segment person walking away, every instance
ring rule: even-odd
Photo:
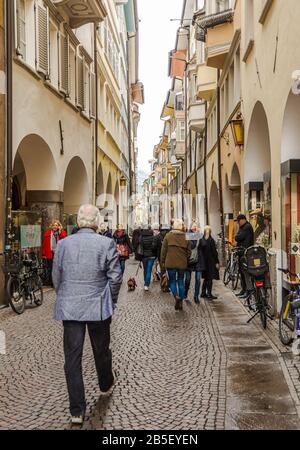
[[[54,312],[54,319],[63,322],[63,339],[65,362],[65,373],[69,397],[71,418],[72,424],[83,424],[86,407],[85,393],[82,372],[82,358],[84,341],[87,327],[93,352],[100,390],[104,393],[110,391],[114,385],[115,379],[112,369],[112,354],[110,348],[110,326],[114,309],[116,305],[122,281],[122,274],[115,242],[111,239],[98,235],[97,230],[99,224],[100,214],[98,209],[92,205],[84,205],[79,208],[77,222],[78,220],[79,231],[58,243],[53,264],[53,281],[56,293],[56,300]]]
[[[191,254],[191,248],[190,243],[187,239],[184,230],[184,224],[182,220],[174,219],[172,230],[168,233],[166,235],[163,241],[161,252],[161,260],[160,260],[162,269],[166,269],[169,277],[169,285],[172,293],[175,299],[175,311],[182,310],[182,302],[185,297],[184,280],[185,272],[188,266],[188,260]]]
[[[153,273],[154,273],[154,280],[156,281],[160,281],[161,279],[160,257],[161,247],[162,243],[159,224],[155,224],[152,226],[153,232],[153,250],[156,256],[156,260],[155,258]]]
[[[48,278],[47,283],[49,286],[53,286],[52,277],[52,270],[53,260],[57,245],[59,241],[67,237],[67,234],[59,220],[55,220],[50,226],[48,230],[44,234],[42,248],[42,258],[46,260]]]
[[[135,260],[140,261],[142,260],[142,254],[141,256],[138,252],[140,240],[140,236],[142,231],[142,228],[140,224],[139,226],[134,229],[132,236],[132,248],[135,255]]]
[[[111,232],[110,232],[109,228],[105,223],[101,223],[99,229],[98,233],[102,236],[106,237],[111,238],[113,237]]]
[[[153,266],[156,258],[157,258],[157,246],[155,245],[156,241],[154,239],[154,233],[153,229],[149,228],[141,231],[140,240],[141,240],[142,256],[142,260],[144,272],[144,290],[149,292],[149,287],[151,282],[151,278]]]
[[[216,243],[212,236],[212,231],[211,227],[207,226],[204,229],[204,235],[202,239],[205,269],[203,273],[203,277],[204,279],[202,287],[201,297],[210,300],[217,299],[217,297],[212,294],[213,280],[219,280],[220,276],[219,275],[220,265]]]
[[[194,300],[196,304],[201,303],[199,298],[200,294],[201,280],[202,273],[205,269],[205,261],[204,257],[203,250],[206,244],[202,237],[200,233],[200,229],[196,223],[193,223],[189,235],[189,239],[191,239],[191,257],[188,263],[188,267],[185,274],[185,298],[187,299],[191,281],[192,273],[195,272],[195,283]],[[194,240],[192,235],[196,235]]]
[[[244,258],[244,250],[254,245],[254,231],[252,225],[248,222],[246,217],[243,213],[237,216],[237,221],[239,226],[239,230],[235,238],[237,245],[243,249],[239,255],[239,268],[241,279],[242,290],[237,296],[243,299],[247,298],[249,289],[251,288],[251,284],[248,276],[243,266]]]
[[[114,234],[113,237],[116,243],[119,257],[120,267],[121,265],[122,274],[124,274],[125,270],[125,266],[126,262],[129,258],[130,253],[132,253],[132,249],[129,237],[127,233],[126,233],[122,224],[119,224],[117,229]]]

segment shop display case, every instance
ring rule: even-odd
[[[29,252],[39,253],[41,248],[42,240],[42,233],[41,229],[42,223],[42,218],[40,212],[30,211],[12,211],[12,231],[11,250],[14,252],[20,252],[24,253]]]
[[[282,198],[282,235],[283,267],[288,267],[293,272],[300,273],[300,160],[289,160],[281,164],[281,176]]]
[[[250,182],[245,185],[245,210],[247,214],[249,214],[254,211],[258,209],[261,209],[263,205],[264,189],[264,183],[262,182]]]

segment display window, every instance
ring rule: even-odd
[[[300,160],[290,160],[282,165],[282,240],[283,262],[284,267],[288,267],[293,272],[300,273]]]

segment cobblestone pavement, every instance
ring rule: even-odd
[[[202,301],[199,306],[190,301],[185,303],[183,312],[175,313],[173,300],[170,294],[161,294],[157,284],[153,285],[150,293],[143,292],[140,272],[139,277],[139,288],[134,293],[127,293],[126,283],[122,288],[118,308],[112,324],[112,346],[114,367],[117,374],[117,382],[111,396],[100,396],[89,339],[86,340],[83,365],[87,402],[87,415],[82,429],[171,429],[300,428],[298,415],[300,387],[299,378],[300,363],[294,361],[287,350],[271,340],[267,333],[262,332],[256,322],[246,326],[247,313],[236,298],[218,282],[216,289],[220,299],[213,302]],[[62,324],[52,320],[54,293],[50,290],[45,296],[44,304],[38,308],[27,309],[23,315],[17,316],[9,308],[0,312],[0,329],[6,331],[7,355],[0,355],[0,429],[70,429],[67,393],[63,367],[62,336]],[[135,261],[128,261],[125,278],[134,273],[137,267]],[[276,331],[269,330],[273,339]]]

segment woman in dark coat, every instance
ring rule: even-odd
[[[206,298],[210,300],[217,299],[212,293],[213,280],[220,280],[219,271],[220,267],[218,254],[215,241],[212,237],[211,234],[212,231],[210,227],[206,226],[204,229],[204,236],[202,240],[204,244],[203,250],[206,268],[203,274],[204,279],[201,296],[202,298]]]
[[[192,272],[196,273],[195,274],[195,284],[194,299],[195,303],[199,303],[200,301],[199,297],[200,293],[201,281],[202,274],[205,269],[204,249],[206,242],[199,238],[200,230],[197,225],[198,224],[193,224],[189,233],[197,235],[197,240],[191,240],[191,249],[192,253],[197,246],[198,252],[197,251],[198,257],[197,263],[189,264],[185,274],[185,298],[187,298],[190,285],[191,281]]]
[[[129,256],[132,252],[132,248],[130,240],[128,235],[121,224],[119,224],[118,227],[113,236],[114,241],[115,240],[117,247],[122,273],[124,273],[126,260],[128,260]]]

